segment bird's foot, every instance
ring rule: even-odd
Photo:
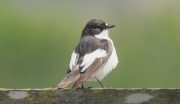
[[[77,88],[78,89],[85,89],[82,83],[82,86]]]
[[[88,89],[94,88],[92,87],[88,87]]]

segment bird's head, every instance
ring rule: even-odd
[[[94,35],[92,36],[97,35],[103,32],[104,30],[108,32],[109,29],[114,27],[117,25],[110,25],[107,23],[101,20],[97,19],[93,19],[89,21],[88,21],[82,32],[82,37],[88,35]]]

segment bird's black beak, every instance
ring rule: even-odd
[[[116,26],[117,25],[112,25],[114,24],[110,25],[109,24],[108,28],[112,28]]]

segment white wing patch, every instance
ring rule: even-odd
[[[96,58],[102,58],[103,57],[105,57],[107,54],[106,51],[102,49],[97,49],[97,50],[91,53],[85,55],[83,59],[83,62],[81,63],[80,67],[83,67],[83,69],[81,70],[81,72],[84,72],[94,61]],[[84,67],[83,66],[84,66]]]
[[[74,65],[75,65],[75,62],[77,55],[75,52],[74,50],[71,56],[70,65],[69,63],[70,70],[72,70]]]

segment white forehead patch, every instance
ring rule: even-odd
[[[106,26],[109,26],[107,25],[109,24],[105,23]]]

